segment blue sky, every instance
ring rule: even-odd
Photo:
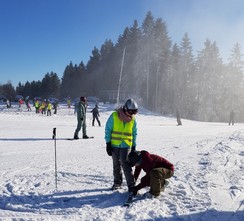
[[[71,61],[75,64],[79,64],[82,61],[86,64],[94,47],[100,48],[106,39],[110,39],[115,43],[126,27],[131,27],[135,19],[141,24],[150,9],[155,19],[161,18],[166,22],[169,35],[174,43],[179,45],[185,32],[189,35],[195,53],[203,48],[204,43],[207,38],[216,42],[220,50],[220,55],[226,62],[234,45],[237,41],[241,46],[243,52],[244,44],[244,1],[242,0],[0,0],[0,25],[1,29],[0,36],[0,84],[6,83],[10,80],[15,87],[19,82],[26,83],[26,81],[41,80],[47,72],[55,71],[61,79],[65,68]]]

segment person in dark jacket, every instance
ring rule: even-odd
[[[139,190],[145,187],[149,186],[150,190],[148,194],[151,197],[157,197],[159,196],[161,191],[164,191],[165,181],[165,179],[167,179],[171,178],[174,174],[174,165],[166,159],[160,156],[154,154],[150,154],[150,153],[144,150],[140,151],[135,151],[131,152],[128,156],[128,161],[131,166],[137,166],[135,167],[134,176],[136,182],[142,169],[146,174],[146,175],[142,177],[140,183],[134,187],[132,191],[134,196],[136,195]]]
[[[98,105],[96,104],[94,108],[93,108],[91,112],[92,112],[93,118],[92,122],[92,126],[94,126],[95,120],[96,119],[100,127],[101,125],[101,123],[98,117],[100,117],[100,115],[98,109]]]
[[[57,114],[57,108],[59,107],[58,102],[56,99],[53,103],[54,114]]]
[[[179,110],[177,108],[176,113],[177,123],[177,127],[178,126],[182,125],[180,114]]]

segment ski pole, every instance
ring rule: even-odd
[[[57,163],[56,148],[56,128],[53,128],[53,135],[52,139],[54,139],[55,153],[55,185],[57,191]]]

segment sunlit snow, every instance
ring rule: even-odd
[[[28,113],[24,106],[23,111],[18,111],[16,106],[8,110],[4,106],[0,106],[0,180],[1,184],[0,193],[0,220],[96,220],[100,221],[119,220],[132,220],[205,221],[244,221],[244,124],[237,123],[233,126],[223,123],[196,122],[182,119],[183,126],[177,126],[176,118],[168,118],[151,113],[141,108],[137,117],[138,126],[137,149],[140,150],[144,149],[148,151],[165,157],[175,165],[175,175],[170,179],[170,183],[160,197],[156,199],[143,199],[135,201],[130,208],[121,207],[127,198],[127,188],[125,182],[121,190],[113,192],[109,189],[113,185],[112,166],[112,159],[106,154],[104,136],[104,125],[114,106],[99,104],[102,126],[91,127],[91,109],[95,105],[91,104],[87,112],[87,127],[88,135],[96,137],[94,139],[70,141],[66,138],[72,138],[77,124],[73,109],[68,109],[66,105],[60,105],[57,115],[48,116],[34,113],[34,109]],[[57,138],[56,142],[57,156],[57,190],[55,186],[55,143],[52,137],[52,129],[57,127]],[[149,190],[145,188],[140,191],[141,195]]]

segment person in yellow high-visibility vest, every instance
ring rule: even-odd
[[[47,116],[51,116],[51,112],[52,106],[51,102],[48,100],[47,105]]]
[[[40,105],[38,100],[36,99],[34,103],[34,104],[36,111],[37,115],[39,113],[39,109]]]
[[[129,192],[131,191],[135,184],[135,182],[133,174],[132,169],[127,160],[127,158],[130,152],[135,150],[136,146],[137,129],[137,125],[135,115],[138,111],[138,106],[135,100],[131,99],[128,99],[122,108],[121,106],[115,111],[111,114],[106,123],[105,130],[106,151],[109,156],[112,156],[113,163],[113,167],[114,183],[111,190],[115,190],[121,187],[123,180],[122,174],[122,170],[123,170],[126,180]]]

